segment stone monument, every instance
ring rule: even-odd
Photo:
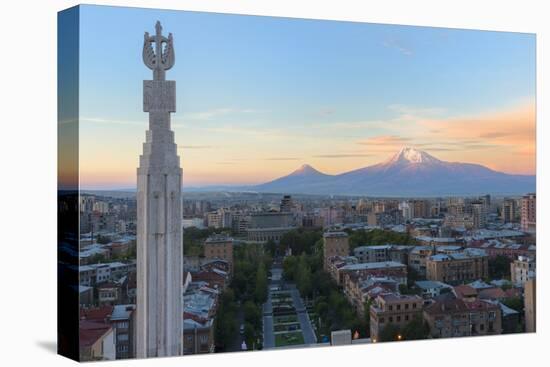
[[[138,358],[182,355],[183,350],[182,275],[182,258],[183,254],[181,194],[182,172],[173,133],[170,126],[170,113],[175,112],[175,81],[165,80],[166,71],[172,67],[175,61],[172,34],[167,37],[163,37],[161,23],[157,22],[155,36],[145,33],[143,49],[143,63],[153,71],[153,80],[143,80],[143,111],[149,113],[149,124],[137,174],[137,293],[136,354]]]

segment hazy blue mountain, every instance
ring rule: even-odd
[[[250,190],[262,192],[287,193],[329,194],[383,196],[418,196],[471,195],[487,193],[498,194],[520,194],[535,191],[535,176],[505,174],[477,164],[442,161],[425,152],[406,147],[384,162],[337,175],[330,175],[320,172],[309,165],[305,165],[288,175],[260,185],[249,187]]]

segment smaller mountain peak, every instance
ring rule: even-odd
[[[320,172],[308,164],[303,164],[303,165],[293,172],[292,171],[292,175],[297,175],[312,174],[319,174]]]

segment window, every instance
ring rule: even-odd
[[[400,310],[401,309],[401,305],[399,304],[396,306],[397,310]]]
[[[391,316],[390,315],[389,320],[390,323],[393,322],[393,317]]]
[[[409,309],[409,304],[407,304],[409,303],[405,304],[405,308],[406,310]]]
[[[414,303],[412,305],[415,310],[417,306],[417,305],[418,304]]]
[[[128,334],[119,334],[117,337],[117,341],[128,341],[129,337],[128,339]]]

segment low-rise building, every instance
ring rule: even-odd
[[[398,292],[398,282],[392,278],[388,277],[376,277],[374,276],[362,277],[354,273],[349,273],[344,276],[344,294],[359,316],[363,317],[365,313],[365,305],[370,301],[380,294],[385,293]]]
[[[116,359],[126,359],[135,357],[135,347],[136,343],[135,334],[135,314],[136,306],[132,304],[128,304],[126,305],[115,305],[110,318],[111,325],[115,328],[116,350]]]
[[[210,319],[203,321],[196,321],[190,317],[183,320],[183,331],[184,329],[183,342],[184,354],[191,354],[212,353],[214,350],[214,332],[213,323],[214,319]]]
[[[293,213],[281,212],[263,212],[261,213],[255,213],[250,215],[250,222],[247,229],[247,236],[249,241],[260,242],[266,242],[270,240],[278,243],[284,234],[296,228],[294,224],[294,217]]]
[[[506,240],[490,239],[488,240],[477,240],[471,241],[467,244],[467,248],[476,248],[484,250],[489,258],[494,258],[497,256],[505,256],[511,259],[515,259],[520,256],[534,257],[536,252],[536,246],[528,244],[519,244],[512,240]]]
[[[488,257],[482,250],[466,249],[465,251],[457,253],[432,255],[426,259],[426,278],[429,280],[439,281],[452,284],[460,283],[488,277]]]
[[[83,320],[79,321],[79,347],[80,361],[88,361],[111,360],[116,359],[115,333],[113,327],[109,324]]]
[[[349,235],[345,232],[326,232],[323,236],[323,252],[324,266],[325,270],[328,270],[328,262],[330,258],[338,256],[343,257],[348,256],[350,251],[349,248]]]
[[[97,287],[98,301],[99,305],[113,305],[122,301],[122,290],[119,284],[112,282],[107,282],[109,283],[104,283]]]
[[[417,316],[422,316],[423,299],[417,295],[402,295],[395,293],[386,293],[378,296],[370,308],[370,336],[372,341],[376,341],[380,340],[380,334],[384,328],[390,325],[402,328],[410,322]]]
[[[207,238],[204,244],[204,258],[207,260],[225,260],[229,265],[230,271],[232,274],[233,266],[233,251],[234,243],[233,238],[227,236],[221,235],[215,235]]]
[[[429,324],[430,333],[433,338],[461,337],[466,336],[489,335],[502,334],[501,313],[500,307],[490,302],[479,300],[468,302],[462,299],[446,297],[425,307],[423,312],[424,320]]]
[[[408,265],[418,273],[422,277],[426,275],[426,259],[434,254],[434,246],[415,246],[409,254]]]
[[[520,256],[510,264],[511,270],[511,279],[512,283],[516,286],[523,287],[528,280],[533,279],[536,275],[536,264],[535,259],[523,256]]]
[[[358,258],[360,262],[375,262],[390,261],[390,255],[391,245],[378,245],[376,246],[361,246],[357,247],[353,250],[354,256]]]
[[[431,281],[425,280],[427,281],[416,281],[415,286],[421,290],[421,296],[425,299],[429,299],[434,298],[444,293],[453,291],[451,286],[442,282],[436,281]]]
[[[382,277],[391,277],[401,284],[407,284],[407,267],[403,264],[391,261],[384,261],[386,262],[362,263],[349,264],[338,267],[334,265],[330,272],[338,285],[343,285],[344,277],[347,274],[353,273],[361,277],[365,278],[369,276]]]

